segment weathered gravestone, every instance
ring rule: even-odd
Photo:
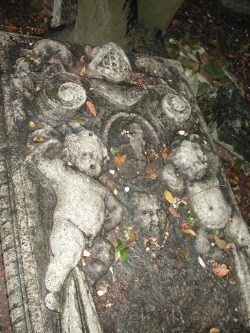
[[[240,332],[242,327],[250,324],[250,280],[249,261],[250,253],[249,234],[221,170],[214,148],[196,103],[178,62],[161,58],[138,55],[127,55],[113,43],[97,48],[72,46],[49,40],[42,40],[1,33],[1,168],[0,196],[1,204],[1,238],[4,255],[10,311],[14,332],[22,333],[89,332],[206,332],[213,327]],[[230,269],[229,279],[216,277],[227,273]]]
[[[53,35],[55,39],[73,41],[76,43],[96,45],[104,44],[113,41],[122,48],[131,49],[137,31],[151,41],[158,37],[162,37],[165,33],[166,28],[183,2],[183,0],[120,0],[116,1],[112,0],[100,0],[96,1],[90,0],[54,0],[52,17],[50,25],[53,28],[60,26],[64,28]],[[71,26],[64,27],[68,25],[71,20]],[[77,11],[76,19],[74,18]]]

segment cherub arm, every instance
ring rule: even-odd
[[[106,206],[107,211],[108,209],[107,217],[105,220],[104,226],[105,230],[109,231],[110,230],[117,226],[120,222],[122,218],[123,214],[123,206],[113,194],[110,190],[107,189],[106,194],[105,202]]]
[[[63,162],[55,157],[61,149],[61,143],[57,140],[50,140],[41,144],[28,155],[25,160],[27,166],[38,169],[46,178],[51,179],[55,179],[60,177],[61,172],[59,171],[63,170]]]

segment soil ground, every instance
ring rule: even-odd
[[[231,13],[222,13],[215,0],[187,0],[177,13],[167,31],[165,39],[174,38],[181,44],[192,43],[194,39],[206,46],[218,61],[226,59],[229,64],[228,69],[235,75],[245,94],[246,99],[250,99],[249,82],[249,54],[249,21],[244,17],[235,16]],[[48,24],[51,13],[51,0],[44,1],[45,5],[41,5],[41,1],[3,0],[0,6],[0,30],[45,37],[50,35]],[[235,288],[231,298],[223,298],[223,290],[230,288],[229,281],[223,279],[218,282],[211,277],[207,281],[202,281],[202,277],[197,275],[196,282],[197,292],[202,292],[202,284],[207,284],[207,300],[209,304],[205,306],[207,311],[212,311],[214,302],[221,303],[221,312],[215,316],[224,316],[223,322],[228,324],[222,332],[247,332],[244,328],[244,319],[237,315],[237,301],[238,295]],[[248,163],[237,164],[237,158],[218,145],[218,151],[230,183],[235,187],[235,194],[243,216],[250,226],[250,168]],[[189,241],[185,238],[180,238],[179,248],[182,250],[177,253],[173,250],[167,264],[174,270],[175,265],[182,266],[183,275],[178,283],[184,282],[179,287],[183,294],[182,301],[186,310],[190,301],[194,301],[191,296],[193,279],[188,279],[194,272],[190,271],[191,265],[186,256],[192,257],[191,253],[186,253],[185,244]],[[1,253],[0,254],[0,333],[11,333],[11,328],[6,297],[4,269]],[[116,314],[120,311],[119,302],[127,302],[125,297],[129,298],[129,283],[133,283],[128,277],[124,285],[113,283],[113,290],[119,294],[121,299],[116,299]],[[167,313],[154,313],[154,304],[157,300],[148,300],[148,304],[145,304],[145,315],[153,319],[152,323],[160,322]],[[142,282],[146,288],[148,276],[156,274],[154,263],[149,260],[145,276]],[[174,308],[170,311],[171,293],[167,305],[170,318],[181,321],[180,313],[175,313]],[[208,294],[213,291],[213,283],[219,284],[220,295],[213,295],[217,298],[211,299]],[[152,52],[153,47],[142,44],[136,48],[140,52]],[[197,304],[194,304],[193,310],[186,311],[184,315],[186,321],[188,317],[195,317]],[[111,311],[104,307],[107,301],[100,305],[100,311],[105,308],[102,313],[103,319]],[[165,262],[164,249],[157,259],[160,264]],[[131,270],[138,265],[136,258],[130,261]],[[225,311],[230,303],[231,308],[235,305],[235,313]],[[194,332],[193,328],[186,328],[181,332]],[[201,319],[197,317],[193,327],[198,327],[195,323]],[[133,312],[127,319],[133,320]],[[209,332],[208,327],[204,327],[204,332]],[[131,304],[127,303],[128,312]],[[133,310],[136,318],[137,310]],[[154,328],[149,325],[152,333]],[[134,279],[137,272],[133,272]],[[124,316],[124,311],[119,314]],[[170,275],[169,280],[174,278]],[[125,318],[120,318],[125,322]]]

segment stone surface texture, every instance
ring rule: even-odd
[[[1,83],[0,148],[0,191],[1,239],[6,276],[10,312],[14,333],[29,333],[168,332],[206,332],[216,326],[229,331],[241,332],[242,327],[250,326],[250,280],[249,249],[250,237],[219,164],[212,141],[180,65],[177,61],[126,53],[113,43],[96,48],[87,47],[0,33]],[[226,266],[230,269],[229,279],[214,277],[212,269]],[[215,244],[216,237],[230,245],[224,250]]]
[[[230,10],[236,14],[237,13],[244,15],[250,15],[250,4],[248,0],[242,0],[240,3],[235,0],[220,0],[221,5],[225,7],[226,9]]]

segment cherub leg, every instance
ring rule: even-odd
[[[54,222],[50,240],[50,243],[52,254],[46,275],[45,280],[45,286],[49,292],[46,296],[45,301],[48,308],[54,311],[60,311],[59,293],[69,272],[75,267],[81,258],[84,248],[85,244],[84,237],[81,231],[72,223],[68,221],[55,221]]]

